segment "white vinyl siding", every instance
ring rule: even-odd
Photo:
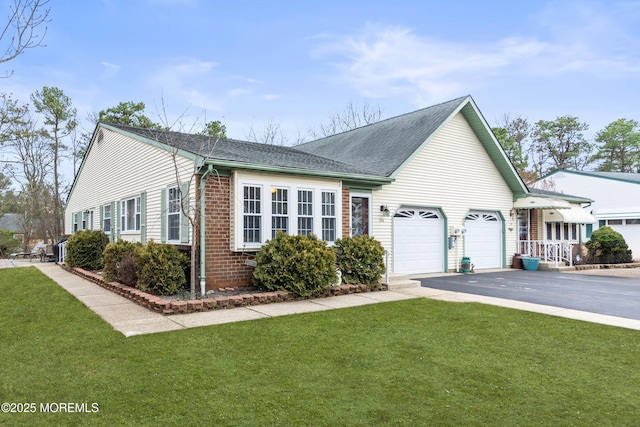
[[[510,211],[513,205],[513,197],[512,192],[462,114],[458,113],[454,116],[409,160],[395,177],[395,181],[373,192],[372,206],[387,205],[392,215],[384,216],[382,212],[375,212],[371,224],[373,237],[379,240],[392,254],[390,262],[393,267],[393,235],[392,230],[393,216],[401,206],[413,206],[427,208],[439,208],[445,216],[447,226],[461,227],[467,214],[472,210],[500,211],[507,222],[505,251],[507,256],[516,252],[517,231],[515,225],[509,225]],[[457,258],[456,249],[447,250],[443,242],[443,252],[448,250],[448,271],[455,271]]]
[[[171,153],[155,146],[101,127],[103,134],[102,142],[94,141],[83,163],[68,200],[65,215],[65,228],[69,233],[73,228],[72,212],[80,213],[89,207],[97,207],[116,201],[112,213],[111,226],[116,238],[121,237],[131,241],[151,240],[161,241],[162,216],[167,214],[161,210],[161,190],[166,190],[167,185],[176,182],[176,173]],[[140,228],[134,232],[121,232],[121,200],[140,196]],[[178,155],[176,161],[180,178],[185,181],[189,180],[194,170],[193,161]],[[186,187],[190,202],[196,201],[194,180]],[[189,226],[181,239],[182,243],[190,242]],[[103,227],[99,222],[94,225]]]

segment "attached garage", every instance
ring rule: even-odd
[[[444,219],[440,212],[434,209],[404,208],[397,211],[393,219],[394,240],[393,249],[394,271],[398,273],[409,274],[440,272],[444,271]]]
[[[502,239],[503,230],[501,217],[497,212],[485,211],[470,211],[465,218],[464,226],[466,230],[464,237],[464,249],[465,256],[470,257],[472,265],[477,269],[502,268]]]

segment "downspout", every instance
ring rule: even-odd
[[[213,169],[212,165],[208,164],[205,173],[201,176],[199,185],[200,189],[200,255],[200,291],[201,295],[204,295],[206,290],[205,253],[205,231],[206,227],[205,218],[206,218],[205,211],[205,179],[212,173]]]

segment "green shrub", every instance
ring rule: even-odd
[[[385,269],[383,257],[384,255],[384,250],[380,242],[369,236],[364,235],[360,236],[349,237],[336,240],[334,248],[337,258],[337,264],[342,274],[342,282],[348,284],[367,284],[373,286],[377,286]]]
[[[150,241],[147,245],[136,247],[134,251],[134,257],[137,276],[137,282],[136,287],[145,292],[149,292],[156,295],[173,295],[185,289],[187,282],[185,272],[189,265],[189,258],[179,252],[175,246],[164,244],[158,244]]]
[[[624,263],[632,261],[632,252],[628,247],[622,235],[614,230],[610,227],[604,226],[593,232],[590,239],[585,245],[588,250],[587,263],[604,264]]]
[[[113,281],[122,283],[131,286],[135,285],[137,278],[133,261],[133,254],[136,246],[141,246],[141,243],[135,243],[119,239],[118,241],[108,244],[104,251],[103,258],[104,256],[103,280],[108,283]],[[133,263],[133,269],[130,267]],[[128,261],[124,261],[126,257]]]
[[[21,245],[21,241],[13,237],[14,232],[7,230],[0,230],[0,258],[5,258],[12,253],[19,252]]]
[[[109,241],[108,236],[103,232],[99,230],[92,231],[88,230],[81,230],[69,237],[66,248],[67,251],[65,261],[70,267],[76,267],[91,271],[100,270],[103,266],[103,252]]]
[[[256,258],[257,264],[253,274],[253,283],[270,291],[279,290],[289,291],[299,296],[310,296],[320,292],[338,280],[335,271],[336,256],[333,250],[315,236],[291,236],[278,231],[277,236],[266,243],[258,253]]]

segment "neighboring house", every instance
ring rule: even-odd
[[[509,161],[471,97],[468,96],[291,148],[232,140],[215,140],[210,137],[108,124],[98,124],[68,198],[65,222],[67,232],[83,229],[102,229],[114,239],[167,242],[188,249],[197,238],[200,249],[201,289],[250,284],[254,255],[279,229],[291,234],[315,234],[330,244],[341,237],[368,233],[380,241],[388,252],[388,270],[406,274],[456,271],[463,256],[469,256],[476,269],[506,267],[519,249],[515,200],[533,197]],[[201,226],[195,237],[188,217]],[[194,215],[196,206],[205,206],[201,216]],[[190,209],[180,209],[182,197]]]
[[[634,259],[640,259],[640,174],[634,173],[558,170],[542,178],[533,185],[538,188],[547,188],[561,193],[580,194],[590,198],[594,202],[586,209],[595,217],[596,223],[592,226],[587,225],[583,238],[588,239],[594,229],[607,225],[622,234],[632,252]]]
[[[20,214],[12,213],[4,213],[0,218],[0,230],[4,230],[12,232],[12,238],[19,240],[23,246],[27,246],[24,241],[23,225],[24,219],[24,215]]]

